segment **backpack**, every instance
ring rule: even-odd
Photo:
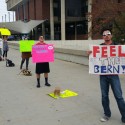
[[[6,67],[14,67],[15,65],[11,60],[7,59],[6,62]]]

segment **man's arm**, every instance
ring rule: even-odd
[[[88,56],[93,52],[90,50],[86,52]]]

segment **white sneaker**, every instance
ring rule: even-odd
[[[101,122],[105,122],[109,120],[111,118],[107,116],[103,116],[100,120]]]

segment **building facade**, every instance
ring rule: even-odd
[[[53,40],[77,40],[92,39],[91,31],[92,25],[92,21],[88,21],[88,16],[87,16],[89,12],[91,13],[94,8],[91,4],[95,2],[95,4],[101,2],[100,0],[6,0],[8,10],[12,10],[16,12],[16,20],[21,20],[25,22],[29,21],[30,20],[44,20],[44,23],[43,23],[38,26],[34,28],[30,34],[34,39],[38,39],[39,34],[40,35],[42,35],[46,38],[44,39]],[[121,9],[124,8],[125,0],[108,0],[111,2],[118,3]],[[89,36],[88,34],[89,32]]]
[[[40,35],[42,35],[46,38],[44,39],[57,40],[76,40],[87,39],[88,29],[88,25],[92,25],[87,21],[86,12],[87,14],[90,9],[91,11],[91,0],[87,1],[89,0],[6,0],[8,10],[12,10],[16,12],[16,20],[21,20],[25,21],[34,20],[45,20],[44,23],[41,24],[33,29],[31,33],[33,35],[34,39],[38,39],[39,34]]]

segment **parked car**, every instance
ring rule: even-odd
[[[12,34],[11,36],[8,36],[8,41],[12,41],[16,39],[15,38]]]

